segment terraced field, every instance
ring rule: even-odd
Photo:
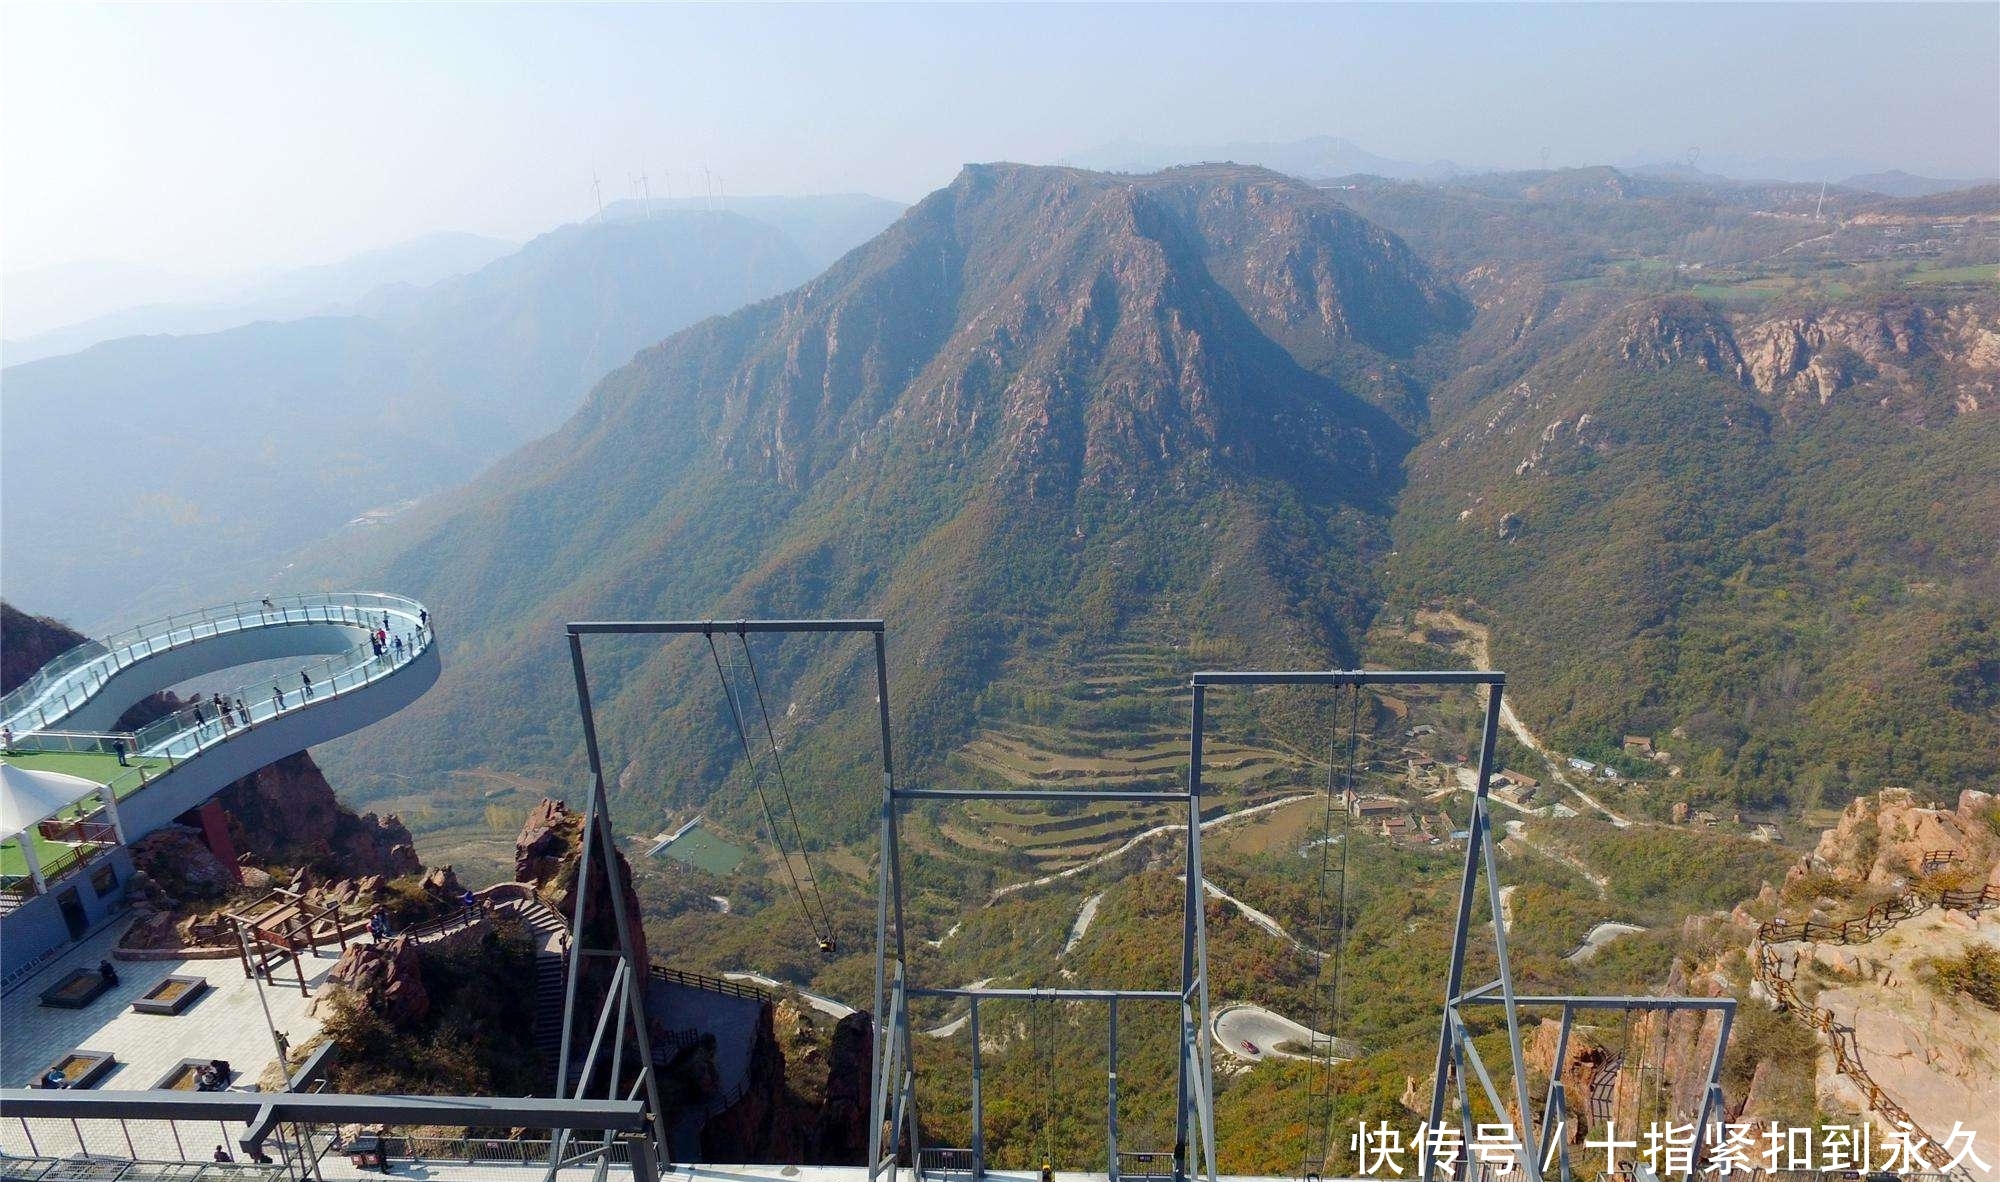
[[[1186,784],[1187,653],[1171,647],[1128,644],[1110,647],[1070,674],[1058,704],[1033,713],[1061,715],[1049,721],[995,718],[956,753],[964,768],[995,786],[1050,789],[1174,789]],[[1172,808],[1110,802],[1069,806],[1022,802],[976,802],[946,811],[939,821],[940,834],[966,848],[988,852],[1014,850],[1028,855],[1041,871],[1061,869],[1114,849],[1139,832],[1172,820]],[[1312,781],[1311,762],[1293,750],[1230,741],[1212,735],[1205,748],[1204,781],[1222,800],[1253,804]]]

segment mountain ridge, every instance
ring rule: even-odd
[[[979,690],[1032,630],[1066,620],[1085,602],[1111,635],[1172,597],[1176,612],[1268,652],[1354,653],[1363,551],[1378,544],[1401,453],[1415,438],[1398,419],[1410,391],[1390,363],[1461,327],[1467,306],[1399,243],[1300,183],[1260,169],[1175,170],[1146,179],[1005,164],[971,166],[874,240],[792,294],[686,329],[603,381],[571,422],[372,550],[370,565],[479,639],[446,664],[471,670],[445,679],[390,748],[401,750],[475,699],[477,682],[532,685],[537,706],[560,717],[565,687],[548,673],[546,639],[557,617],[881,612],[902,619],[894,661],[903,749],[922,761],[940,759],[974,724]],[[667,734],[696,708],[680,700],[643,726],[647,766],[682,764],[696,781],[724,755]],[[833,674],[799,665],[785,672],[825,689]],[[1208,576],[1199,554],[1231,555],[1219,576]],[[530,730],[534,709],[510,710],[507,726]],[[1289,351],[1269,334],[1282,330],[1315,349]],[[606,698],[612,731],[633,707]],[[647,684],[674,684],[662,667],[646,666]]]

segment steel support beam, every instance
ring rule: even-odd
[[[567,630],[570,635],[644,635],[802,633],[838,633],[869,632],[880,634],[886,630],[881,619],[832,619],[827,620],[590,621],[568,623]]]

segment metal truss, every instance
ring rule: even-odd
[[[1545,1182],[1544,1164],[1554,1158],[1562,1182],[1572,1179],[1567,1147],[1560,1135],[1564,1100],[1560,1076],[1575,1013],[1587,1010],[1713,1010],[1722,1012],[1720,1032],[1711,1058],[1696,1128],[1701,1131],[1722,1108],[1720,1074],[1735,1007],[1733,998],[1544,996],[1518,994],[1511,970],[1489,801],[1505,677],[1502,672],[1477,670],[1414,671],[1410,670],[1196,672],[1192,677],[1194,725],[1191,733],[1190,796],[1199,799],[1205,694],[1208,688],[1230,686],[1467,686],[1486,690],[1478,769],[1455,922],[1428,1121],[1434,1131],[1455,1119],[1463,1145],[1474,1145],[1477,1131],[1468,1079],[1476,1080],[1495,1117],[1489,1122],[1506,1125],[1521,1152],[1523,1182]],[[1531,1098],[1524,1053],[1523,1008],[1562,1007],[1554,1072],[1539,1121]],[[1504,1010],[1513,1097],[1503,1098],[1475,1044],[1464,1015],[1468,1006],[1498,1005]],[[1497,979],[1467,991],[1462,985],[1482,869],[1498,970]],[[1462,1157],[1446,1172],[1426,1154],[1420,1171],[1425,1182],[1465,1177],[1468,1165]],[[1458,1103],[1447,1118],[1447,1097],[1455,1092]]]
[[[384,1124],[470,1128],[511,1127],[545,1128],[565,1133],[600,1133],[603,1143],[557,1156],[556,1167],[594,1165],[599,1178],[605,1174],[612,1144],[620,1147],[630,1164],[633,1182],[658,1182],[659,1169],[647,1131],[649,1116],[640,1101],[458,1096],[273,1093],[145,1091],[133,1092],[0,1088],[0,1116],[26,1121],[41,1120],[117,1122],[144,1121],[189,1122],[242,1127],[236,1139],[247,1158],[260,1159],[266,1143],[284,1127]],[[286,1177],[303,1180],[319,1176],[312,1160],[287,1161],[282,1164]]]
[[[852,633],[873,635],[884,799],[883,818],[886,851],[893,821],[887,802],[894,787],[884,623],[878,619],[836,619],[832,620],[628,621],[570,623],[568,630],[593,786],[585,833],[596,831],[607,876],[616,862],[602,769],[581,641],[586,635],[725,635],[827,633]],[[878,1020],[871,1072],[871,1163],[880,1159],[885,1097],[883,1084],[891,1075],[891,1063],[908,1064],[908,1034],[902,983],[903,948],[900,873],[885,856],[880,877],[874,1014],[895,1013],[894,1037],[881,1038],[883,1024]],[[637,964],[628,940],[622,895],[613,881],[610,894],[619,932],[619,949],[609,954],[620,958],[576,1091],[581,1099],[594,1070],[615,1003],[632,1022],[640,1050],[640,1081],[647,1090],[655,1140],[663,1157],[668,1149],[647,1040],[644,1007],[646,966]],[[586,890],[579,890],[575,928],[578,956],[571,961],[563,1031],[563,1065],[567,1072],[576,1004]],[[896,949],[893,1000],[884,955],[891,883],[896,891]],[[898,1096],[897,1120],[914,1119],[914,1091],[908,1088]],[[618,1087],[618,1063],[624,1040],[621,1033],[612,1035],[611,1088]],[[579,881],[591,865],[589,840]]]
[[[886,780],[882,806],[882,875],[878,913],[878,979],[886,970],[894,983],[889,1012],[891,1035],[882,1046],[874,1086],[876,1120],[871,1125],[870,1182],[893,1169],[904,1144],[921,1175],[928,1161],[979,1180],[986,1174],[981,1033],[982,1003],[1104,1003],[1107,1007],[1106,1158],[1110,1182],[1119,1182],[1122,1162],[1140,1167],[1135,1173],[1161,1177],[1153,1165],[1169,1156],[1160,1150],[1128,1151],[1120,1146],[1118,1066],[1122,1005],[1165,1005],[1176,1013],[1179,1045],[1171,1177],[1177,1182],[1195,1178],[1216,1182],[1212,1045],[1209,1038],[1210,1004],[1201,843],[1201,782],[1197,755],[1184,792],[1078,789],[899,789]],[[1186,807],[1186,834],[1180,975],[1176,987],[1075,989],[936,988],[911,983],[905,954],[898,815],[905,802],[979,799],[1159,803]],[[915,1071],[911,1064],[908,1003],[912,998],[960,998],[967,1001],[971,1052],[971,1146],[928,1150],[920,1144],[915,1108]],[[889,1118],[889,1144],[881,1143],[885,1109]],[[1197,695],[1194,727],[1200,733],[1200,699]],[[892,948],[887,924],[892,912],[895,920]]]

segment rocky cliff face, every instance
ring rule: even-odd
[[[1925,806],[1907,789],[1891,788],[1870,797],[1857,798],[1845,808],[1835,828],[1823,832],[1813,852],[1795,867],[1788,878],[1795,882],[1815,873],[1829,874],[1840,880],[1904,889],[1927,871],[1949,870],[1966,878],[1970,886],[2000,873],[2000,837],[1984,819],[1995,806],[1993,794],[1969,789],[1961,793],[1954,809]]]
[[[560,801],[546,798],[531,810],[516,841],[516,881],[529,885],[568,922],[574,914],[585,818]],[[587,908],[588,927],[579,947],[616,948],[613,908],[601,872],[601,859],[593,856],[592,897]],[[615,867],[623,896],[628,936],[640,965],[648,963],[647,941],[629,864],[620,851]]]
[[[1749,323],[1739,331],[1746,378],[1761,392],[1787,401],[1810,400],[1824,406],[1838,395],[1865,382],[1880,383],[1884,397],[1909,399],[1938,383],[1938,372],[1918,372],[1925,366],[1942,372],[1943,405],[1960,414],[1994,408],[2000,383],[2000,314],[1975,302],[1942,307],[1912,302],[1824,310]]]
[[[742,1100],[706,1122],[700,1136],[706,1161],[856,1165],[865,1162],[872,1020],[863,1012],[839,1020],[829,1040],[807,1014],[786,999],[766,1007],[754,1043],[748,1089]]]
[[[50,660],[85,640],[83,636],[52,618],[32,616],[0,600],[0,694],[11,692]]]
[[[311,868],[322,876],[350,878],[374,875],[393,878],[422,870],[410,833],[398,816],[378,817],[374,812],[358,815],[342,806],[309,753],[300,751],[227,786],[218,798],[231,822],[231,835],[239,849],[265,864]]]

